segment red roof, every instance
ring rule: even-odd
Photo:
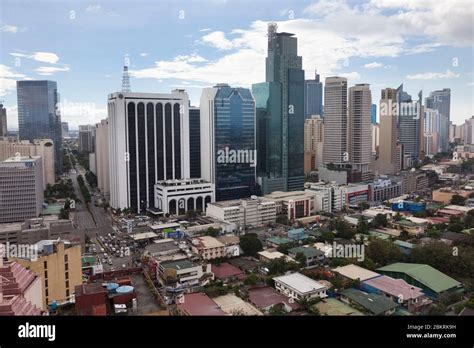
[[[221,316],[226,315],[213,300],[203,293],[194,293],[190,294],[185,294],[182,300],[177,302],[179,302],[177,306],[180,311],[184,312],[188,315],[195,316]]]
[[[441,214],[457,216],[464,215],[464,213],[460,211],[448,209],[441,209],[437,212]]]
[[[430,218],[426,218],[430,221],[431,224],[438,224],[447,223],[449,222],[449,218],[445,217],[428,217]]]
[[[278,304],[285,303],[293,309],[300,307],[296,302],[290,303],[288,298],[281,294],[271,287],[267,286],[262,287],[257,287],[249,289],[249,298],[251,302],[255,305],[260,308],[266,308]]]
[[[232,277],[236,277],[240,279],[246,278],[245,277],[245,273],[237,267],[234,266],[228,263],[222,263],[219,265],[211,265],[211,270],[214,274],[217,279],[223,279]]]

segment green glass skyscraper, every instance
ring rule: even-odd
[[[304,71],[302,67],[302,58],[297,55],[297,39],[294,34],[286,33],[277,33],[277,25],[271,22],[268,27],[268,54],[266,60],[266,82],[253,85],[252,89],[256,103],[257,125],[258,176],[263,194],[275,191],[295,191],[304,189]]]

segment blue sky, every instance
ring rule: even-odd
[[[280,31],[296,33],[307,78],[312,78],[315,68],[323,77],[341,75],[349,78],[349,84],[371,83],[373,101],[378,104],[381,89],[404,83],[405,90],[414,97],[421,88],[425,96],[434,89],[452,88],[451,118],[457,125],[474,114],[474,32],[474,7],[470,1],[413,1],[405,0],[357,1],[329,0],[311,1],[249,1],[225,0],[191,1],[86,1],[0,0],[0,99],[6,104],[11,129],[17,128],[15,82],[22,79],[48,79],[57,81],[62,103],[62,118],[75,128],[80,124],[94,123],[105,117],[107,95],[120,89],[124,59],[129,56],[132,90],[138,92],[168,92],[175,87],[186,88],[194,105],[199,105],[201,88],[224,82],[237,86],[249,87],[253,83],[265,81],[266,29],[268,21],[276,22]]]

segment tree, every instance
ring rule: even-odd
[[[60,211],[59,215],[59,219],[69,219],[69,210],[64,208],[61,208]]]
[[[454,205],[459,205],[463,206],[465,204],[466,198],[462,196],[456,194],[452,196],[450,203]]]
[[[264,248],[256,233],[248,233],[243,235],[240,238],[240,246],[243,252],[247,255],[254,256],[260,251]]]
[[[371,222],[371,226],[374,228],[386,227],[388,223],[386,215],[382,214],[377,214]]]
[[[377,264],[383,266],[391,263],[398,262],[402,260],[402,254],[400,250],[396,245],[389,241],[379,240],[381,239],[374,239],[367,247],[367,256]]]
[[[357,230],[356,228],[357,233],[362,234],[367,234],[369,231],[369,226],[364,216],[360,216],[359,221],[358,219]]]
[[[370,204],[369,203],[364,201],[365,202],[360,202],[358,205],[359,209],[362,211],[370,208]]]
[[[219,234],[219,230],[214,228],[215,227],[209,227],[206,231],[206,235],[214,237],[217,237]]]
[[[257,274],[253,273],[252,272],[244,281],[244,285],[254,285],[258,284],[261,280],[259,276]]]

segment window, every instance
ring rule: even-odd
[[[66,283],[66,289],[70,288],[69,287],[69,280],[66,280],[65,285]]]
[[[46,299],[49,295],[49,292],[47,288],[45,291],[45,293]],[[47,302],[47,299],[46,300]]]
[[[65,264],[65,270],[68,271],[68,264]]]
[[[68,280],[69,278],[69,272],[66,272],[65,275],[65,279]]]
[[[49,280],[45,279],[45,288],[48,288],[48,281]]]
[[[48,277],[48,271],[46,270],[45,269],[44,274],[45,279],[49,278]]]
[[[70,292],[68,288],[66,291],[66,297],[69,297],[70,296]]]
[[[47,263],[47,261],[44,261],[44,268],[47,269],[48,268]]]
[[[67,263],[68,261],[68,256],[66,253],[64,256],[64,262]]]

